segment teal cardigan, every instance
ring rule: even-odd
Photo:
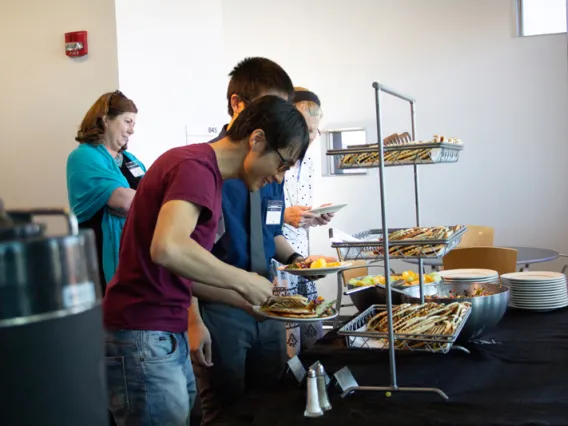
[[[114,159],[103,145],[94,146],[84,143],[70,153],[67,162],[67,183],[69,204],[79,223],[89,220],[95,213],[104,208],[103,218],[101,226],[103,235],[102,248],[103,257],[102,261],[104,276],[107,283],[111,280],[116,270],[118,262],[120,240],[125,218],[114,215],[108,207],[107,203],[113,191],[121,187],[130,188],[129,184],[117,165]],[[135,156],[125,151],[124,156],[130,161],[137,163],[145,173],[145,167]]]

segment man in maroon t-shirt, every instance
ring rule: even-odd
[[[198,144],[172,149],[157,159],[140,183],[124,227],[117,271],[107,290],[103,303],[104,324],[108,331],[106,342],[107,369],[110,409],[118,424],[154,425],[187,425],[196,392],[187,339],[188,311],[197,310],[197,304],[192,302],[191,286],[193,279],[207,285],[236,291],[253,304],[261,304],[272,292],[272,284],[265,278],[225,264],[209,253],[214,243],[221,212],[221,192],[224,178],[241,178],[252,192],[269,182],[283,180],[285,172],[303,156],[308,146],[308,130],[304,119],[294,106],[276,96],[267,96],[257,99],[241,114],[223,139],[211,144]]]

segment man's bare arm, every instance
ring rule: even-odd
[[[185,201],[176,200],[165,203],[160,210],[151,245],[150,252],[153,262],[164,267],[178,275],[211,286],[234,290],[240,294],[252,303],[259,304],[263,302],[272,294],[272,284],[264,278],[229,265],[219,260],[190,237],[196,227],[201,211],[201,206]]]

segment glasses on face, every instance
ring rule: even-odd
[[[280,160],[280,164],[278,170],[279,174],[285,172],[289,170],[294,166],[296,162],[294,162],[291,160],[286,160],[281,154],[278,149],[274,149]]]

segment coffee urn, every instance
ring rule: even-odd
[[[50,209],[23,211],[5,211],[0,201],[0,426],[107,426],[108,421],[101,300],[96,250],[93,231],[79,231],[76,218],[65,209]],[[43,215],[60,215],[67,220],[68,234],[48,238],[44,233],[46,227],[32,220]]]

